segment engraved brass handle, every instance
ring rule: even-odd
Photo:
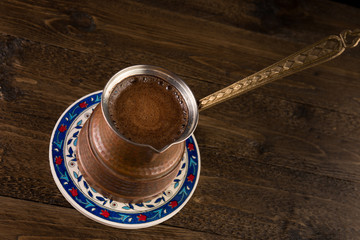
[[[208,96],[199,100],[199,111],[201,111],[217,104],[232,98],[256,88],[273,81],[316,65],[330,60],[340,55],[347,48],[351,48],[357,46],[360,40],[360,29],[353,30],[355,31],[347,30],[343,31],[340,35],[332,35],[301,50],[260,71],[245,78]]]

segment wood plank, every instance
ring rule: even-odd
[[[209,189],[198,189],[194,198],[195,209],[190,208],[184,209],[184,215],[179,215],[179,218],[187,216],[192,213],[198,216],[205,212],[205,208],[209,208],[213,210],[206,214],[209,224],[203,227],[212,231],[227,233],[230,229],[221,225],[223,221],[218,220],[224,218],[217,213],[224,214],[227,220],[228,225],[238,226],[231,231],[242,239],[303,239],[330,238],[347,239],[356,238],[359,233],[359,229],[358,225],[359,221],[359,210],[358,205],[354,207],[347,204],[339,204],[327,199],[321,199],[313,196],[294,193],[293,189],[284,192],[270,188],[256,186],[251,183],[246,184],[236,181],[229,181],[216,177],[202,177],[202,181],[212,187]],[[235,196],[230,196],[227,187],[237,189],[237,191],[229,191]],[[281,177],[272,175],[273,178]],[[243,178],[239,174],[237,178]],[[194,219],[193,222],[201,222]],[[357,198],[355,204],[359,203]],[[238,199],[234,203],[233,199]]]
[[[224,239],[226,238],[215,234],[205,233],[182,228],[172,227],[164,224],[145,229],[135,230],[126,230],[109,227],[95,222],[87,218],[74,209],[61,207],[4,197],[0,197],[1,206],[0,207],[0,237],[5,240],[9,239],[30,240],[37,239],[41,240],[54,239],[63,239],[67,240],[82,239],[140,239],[145,238],[168,239],[187,239],[191,238],[208,239]],[[225,237],[228,239],[232,237]]]
[[[212,188],[199,188],[193,198],[181,212],[165,223],[152,228],[134,231],[120,230],[101,225],[85,217],[72,208],[67,208],[4,197],[0,197],[1,202],[0,211],[0,236],[4,239],[14,239],[14,236],[29,237],[41,237],[86,238],[90,239],[94,238],[117,237],[117,239],[131,239],[143,236],[151,237],[183,239],[192,236],[202,239],[229,239],[238,237],[242,239],[266,238],[277,239],[300,237],[307,239],[319,236],[334,236],[344,238],[351,238],[356,236],[360,233],[358,215],[360,210],[346,204],[339,204],[327,199],[320,199],[309,196],[248,184],[244,184],[233,181],[224,181],[215,177],[201,177],[200,186],[210,184]],[[64,231],[64,227],[72,226],[70,231]],[[229,191],[236,195],[228,195]],[[324,222],[324,216],[329,218]],[[238,189],[234,191],[228,189]]]
[[[359,27],[358,17],[360,17],[358,9],[339,3],[321,0],[316,2],[308,0],[299,1],[295,0],[276,0],[271,2],[262,0],[249,0],[241,1],[229,0],[217,1],[195,0],[191,1],[171,0],[147,1],[149,0],[134,0],[137,2],[147,5],[166,10],[170,10],[183,15],[195,16],[202,19],[248,30],[288,39],[295,42],[299,42],[310,43],[318,38],[322,38],[324,34],[332,34],[333,29],[341,31],[343,26],[347,26],[351,28]]]
[[[260,33],[255,33],[214,21],[182,14],[145,3],[126,1],[121,4],[99,4],[92,2],[84,4],[30,1],[2,1],[1,8],[6,13],[1,19],[3,23],[0,27],[0,31],[6,33],[78,51],[92,53],[125,62],[129,65],[140,63],[144,63],[162,66],[180,75],[186,80],[190,77],[219,84],[224,86],[259,70],[306,45],[297,40],[296,36],[289,41],[289,34],[282,38]],[[360,75],[360,53],[356,49],[331,62],[264,87],[264,95],[281,96],[285,99],[346,113],[360,115],[358,111],[359,99],[358,90],[359,84],[357,80]],[[306,13],[319,25],[315,40],[340,31],[344,28],[357,27],[355,20],[349,20],[348,24],[341,24],[347,19],[357,19],[359,12],[350,8],[340,8],[335,18],[341,15],[352,16],[335,23],[328,15],[321,16],[318,21],[314,12],[326,6],[326,2],[306,5]],[[202,93],[197,93],[198,99],[220,88],[213,87]],[[290,20],[296,21],[297,17],[296,13]],[[228,3],[231,7],[231,2],[224,2],[224,10]],[[332,6],[339,7],[337,3],[328,3]],[[244,10],[251,12],[251,6]],[[309,40],[307,31],[304,35]],[[23,16],[25,8],[27,16]],[[292,34],[298,29],[291,30]],[[260,8],[260,3],[255,6]],[[301,12],[301,8],[295,11]],[[15,19],[27,19],[25,21]]]
[[[222,155],[225,160],[229,157],[236,157],[238,159],[248,159],[261,163],[275,165],[281,167],[293,169],[303,172],[309,172],[321,176],[327,176],[352,181],[359,182],[359,158],[360,154],[357,141],[350,140],[345,138],[331,136],[324,133],[317,133],[319,129],[315,127],[308,132],[306,128],[304,132],[293,130],[287,127],[283,121],[277,126],[270,123],[265,127],[250,121],[235,121],[220,114],[211,114],[211,117],[205,116],[201,116],[198,128],[195,133],[198,139],[201,149],[207,149]],[[330,131],[333,129],[329,128],[325,131]],[[223,121],[219,121],[220,117]]]

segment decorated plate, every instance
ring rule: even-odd
[[[56,184],[65,198],[73,207],[86,216],[93,220],[106,225],[118,228],[135,229],[153,226],[162,222],[170,218],[180,211],[190,198],[195,190],[199,178],[200,170],[200,156],[197,144],[194,135],[190,136],[186,141],[186,150],[181,161],[181,167],[176,177],[168,188],[162,193],[148,201],[136,204],[132,204],[115,201],[105,197],[99,193],[88,184],[79,171],[75,155],[78,135],[84,123],[90,116],[93,110],[100,101],[101,97],[102,91],[98,91],[83,97],[75,102],[61,115],[54,128],[50,141],[49,156],[51,171]]]

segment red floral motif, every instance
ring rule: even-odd
[[[137,216],[139,222],[140,221],[146,221],[147,218],[146,215],[141,214]]]
[[[103,217],[107,218],[111,215],[110,214],[107,210],[101,210],[101,211],[100,215],[105,216]]]
[[[85,108],[89,105],[85,102],[86,101],[82,102],[79,104],[80,108]]]
[[[187,178],[188,181],[193,182],[193,181],[195,177],[193,174],[190,174]]]
[[[69,190],[71,193],[73,197],[74,197],[78,196],[78,192],[76,188],[75,190],[74,186],[73,188]]]
[[[56,158],[55,156],[55,162],[58,166],[59,165],[61,164],[63,160],[61,156],[57,156]]]
[[[188,145],[188,149],[189,151],[193,151],[194,149],[194,144],[190,143]]]
[[[61,132],[63,132],[67,130],[67,129],[66,125],[64,125],[62,124],[59,128],[58,130]]]
[[[173,202],[172,200],[169,204],[170,207],[171,205],[171,208],[174,208],[178,206],[178,203],[175,199]]]

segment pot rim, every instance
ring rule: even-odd
[[[195,130],[197,126],[199,118],[198,107],[197,102],[192,92],[185,82],[173,73],[165,69],[158,67],[150,65],[135,65],[126,68],[118,72],[109,80],[104,89],[101,99],[102,113],[107,123],[110,127],[119,137],[128,142],[136,146],[148,147],[158,153],[162,153],[173,145],[180,143],[186,140]],[[116,85],[128,77],[135,75],[150,75],[158,77],[163,79],[168,82],[172,85],[179,91],[188,107],[188,123],[182,135],[175,141],[159,149],[157,149],[149,144],[145,144],[137,143],[126,138],[118,131],[111,119],[109,111],[109,106],[108,102],[111,94]]]

